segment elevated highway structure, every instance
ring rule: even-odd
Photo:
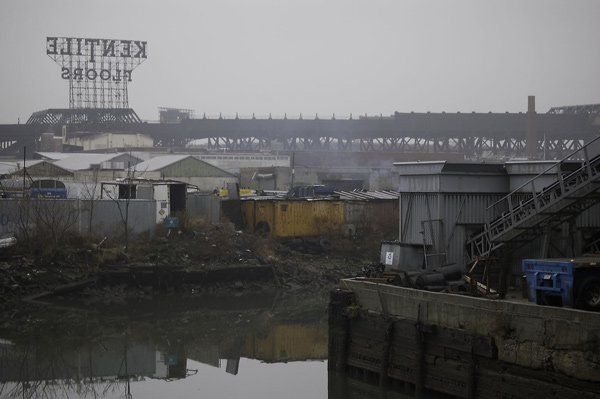
[[[20,155],[25,146],[34,148],[41,135],[50,132],[60,136],[64,125],[72,131],[89,132],[132,132],[145,134],[153,138],[156,147],[184,147],[194,140],[204,140],[210,150],[250,151],[277,149],[285,151],[390,151],[395,152],[462,153],[468,158],[493,157],[497,158],[522,157],[545,159],[559,159],[580,148],[600,133],[599,105],[591,105],[576,113],[569,107],[554,108],[548,113],[396,113],[390,116],[364,117],[345,119],[308,119],[268,118],[264,119],[218,118],[185,119],[177,123],[151,123],[141,121],[133,110],[48,110],[34,113],[26,125],[0,125],[0,143],[1,155]]]

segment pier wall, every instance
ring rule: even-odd
[[[565,385],[582,389],[581,393],[575,390],[565,397],[588,397],[585,393],[600,392],[600,314],[572,309],[541,306],[518,300],[496,300],[424,291],[348,279],[340,281],[340,292],[347,292],[351,298],[346,306],[346,325],[337,312],[337,321],[330,319],[330,346],[331,369],[343,370],[343,363],[356,364],[356,355],[367,336],[360,334],[365,325],[373,326],[375,341],[381,341],[380,347],[390,346],[394,348],[411,347],[401,342],[385,343],[386,329],[390,324],[414,327],[423,339],[417,337],[417,355],[422,344],[420,365],[412,356],[401,360],[416,371],[403,380],[415,384],[420,374],[427,388],[427,378],[437,378],[432,370],[419,373],[419,368],[434,370],[436,365],[453,360],[448,355],[453,349],[460,367],[473,369],[457,375],[452,383],[465,385],[455,392],[446,391],[460,397],[486,397],[485,393],[492,395],[502,393],[519,397],[519,391],[524,394],[531,388],[551,393],[555,386]],[[386,362],[393,362],[394,356],[401,356],[403,350],[387,349],[376,362],[382,374],[394,378],[394,371]],[[487,347],[485,356],[477,356],[477,344],[484,341],[495,348],[491,351]],[[447,336],[443,345],[446,349],[433,353],[427,346],[438,345],[443,332]],[[341,346],[344,339],[347,345],[340,353],[336,353]],[[375,315],[384,322],[368,321]],[[464,348],[457,347],[457,339]],[[370,368],[359,364],[360,369]],[[449,386],[451,381],[445,381],[445,386]]]

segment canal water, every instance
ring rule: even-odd
[[[316,398],[328,398],[327,345],[327,293],[290,294],[285,292],[262,292],[253,294],[205,295],[162,295],[151,298],[102,301],[87,303],[57,299],[49,303],[26,306],[3,315],[0,331],[0,398]]]
[[[137,398],[148,399],[179,398],[325,398],[332,399],[363,398],[411,398],[415,395],[405,387],[379,388],[377,377],[370,381],[368,374],[359,377],[335,374],[327,371],[329,291],[318,292],[280,292],[230,293],[225,295],[165,294],[141,298],[113,298],[109,292],[106,297],[94,302],[56,298],[49,302],[30,304],[5,312],[0,319],[0,398],[92,398],[96,399]],[[428,393],[427,398],[442,397]]]

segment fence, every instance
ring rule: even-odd
[[[153,233],[157,223],[157,213],[160,209],[155,200],[122,200],[100,199],[91,200],[71,199],[52,200],[48,199],[0,199],[0,238],[15,236],[22,228],[33,229],[38,224],[43,224],[55,226],[69,226],[76,229],[83,234],[89,232],[104,236],[113,236],[124,233],[124,228],[126,224],[130,233],[136,234],[144,232]],[[189,196],[188,212],[200,216],[213,223],[219,221],[220,213],[220,203],[218,197],[201,196]]]

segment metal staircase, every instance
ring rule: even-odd
[[[600,142],[599,137],[551,167],[487,208],[486,214],[491,222],[485,225],[484,231],[471,238],[467,243],[470,248],[471,259],[488,257],[496,250],[507,244],[515,244],[528,242],[539,236],[547,229],[574,218],[590,207],[596,204],[600,198],[600,156],[596,151],[592,151]],[[581,160],[581,165],[571,173],[565,174],[561,171],[562,164],[573,159]],[[558,179],[555,183],[542,188],[542,181],[547,181],[549,173],[555,173]],[[524,199],[523,189],[527,187],[531,192],[531,198]],[[591,158],[589,152],[593,153]]]

